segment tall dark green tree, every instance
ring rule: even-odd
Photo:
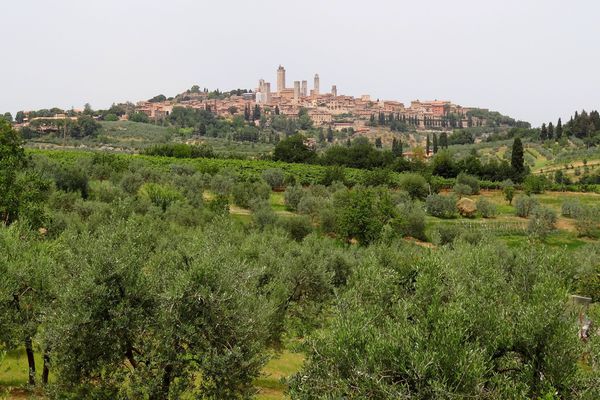
[[[333,143],[334,137],[333,131],[331,127],[332,126],[329,126],[327,132],[327,142],[329,143]]]
[[[545,123],[543,123],[541,128],[540,135],[541,140],[547,140],[548,138],[548,131]]]
[[[22,111],[18,111],[15,116],[15,121],[20,124],[21,123],[23,123],[25,118],[25,113]]]
[[[555,134],[555,136],[557,140],[561,139],[563,133],[563,129],[562,125],[561,118],[559,118],[557,124]]]
[[[549,122],[548,127],[548,139],[550,140],[554,139],[554,127],[552,122]]]
[[[442,132],[440,136],[440,147],[443,149],[447,149],[448,147],[448,137],[446,132]]]
[[[433,133],[433,139],[432,137],[433,147],[433,152],[435,155],[438,151],[438,138],[436,133]]]
[[[261,110],[259,105],[257,104],[256,104],[253,111],[253,120],[259,120],[261,116]]]
[[[517,174],[521,174],[525,171],[524,158],[524,154],[523,145],[520,138],[516,137],[514,140],[512,147],[511,165],[513,169]]]
[[[402,143],[400,139],[393,138],[392,145],[392,153],[394,157],[402,157],[403,153],[402,148]]]
[[[307,147],[304,142],[304,137],[299,134],[295,134],[279,142],[276,146],[273,153],[273,159],[277,161],[282,161],[296,163],[310,162],[316,158],[316,153]]]
[[[429,134],[427,134],[426,141],[426,154],[427,156],[431,153],[430,152],[431,143]]]

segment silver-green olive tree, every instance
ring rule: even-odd
[[[556,395],[560,398],[593,398],[599,394],[592,381],[582,378],[580,363],[587,350],[577,336],[577,316],[567,308],[571,263],[565,255],[542,248],[513,252],[494,244],[468,245],[457,243],[454,249],[440,249],[433,252],[403,248],[372,248],[378,253],[366,258],[355,269],[349,284],[349,290],[340,297],[329,326],[315,334],[307,344],[308,361],[291,383],[290,395],[295,399],[332,398],[380,399],[478,398],[498,399],[537,398]]]
[[[56,246],[46,240],[40,234],[32,232],[23,224],[16,223],[7,228],[0,227],[0,342],[7,349],[17,349],[24,346],[27,355],[28,367],[28,381],[30,385],[36,385],[36,367],[34,353],[37,343],[44,353],[44,362],[42,376],[42,383],[48,383],[49,363],[49,343],[38,337],[38,333],[53,305],[55,296],[54,277],[56,270],[55,261],[58,250]]]

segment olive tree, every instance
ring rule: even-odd
[[[373,257],[365,257],[355,269],[349,284],[349,290],[340,296],[328,329],[313,334],[306,346],[308,359],[303,368],[292,380],[290,394],[294,399],[331,398],[410,398],[418,399],[441,398],[537,398],[556,393],[559,398],[570,398],[585,390],[599,391],[579,375],[579,363],[584,346],[577,336],[577,316],[567,308],[569,258],[563,254],[540,248],[513,253],[504,247],[491,244],[471,245],[457,242],[453,249],[443,248],[434,253],[412,247],[375,249]]]

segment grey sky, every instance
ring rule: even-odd
[[[311,88],[314,72],[320,73],[322,91],[337,83],[338,93],[352,95],[371,94],[372,98],[395,99],[408,103],[413,99],[448,99],[462,105],[490,108],[536,124],[560,117],[567,118],[576,109],[600,109],[600,23],[600,2],[593,0],[556,1],[552,0],[489,1],[477,0],[434,1],[328,0],[279,1],[105,0],[4,0],[1,9],[0,36],[5,44],[0,70],[0,112],[54,107],[79,108],[88,101],[95,108],[107,107],[111,102],[147,99],[157,94],[174,95],[195,84],[213,89],[254,88],[261,77],[276,86],[275,70],[280,63],[287,68],[287,81],[307,79]]]

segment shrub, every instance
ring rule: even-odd
[[[343,166],[339,166],[331,166],[326,168],[325,173],[321,181],[321,183],[327,186],[331,185],[335,182],[339,182],[344,183],[346,182],[345,170]]]
[[[398,215],[390,222],[393,229],[400,237],[412,237],[421,240],[426,240],[425,229],[425,213],[420,202],[408,202],[410,203],[405,203],[398,206]]]
[[[292,211],[296,211],[300,201],[304,195],[304,191],[302,187],[298,185],[288,186],[284,193],[284,202],[288,210]]]
[[[212,212],[217,215],[229,215],[229,204],[228,197],[223,195],[217,195],[213,199],[208,202],[207,207]]]
[[[473,194],[472,188],[466,184],[456,183],[453,188],[453,191],[460,197],[467,196]]]
[[[257,199],[268,200],[271,190],[267,183],[261,181],[259,182],[239,182],[234,185],[232,191],[233,200],[234,204],[244,208],[249,208],[252,201]]]
[[[276,168],[271,168],[263,171],[261,175],[264,180],[269,184],[272,189],[280,188],[284,186],[285,180],[285,175],[282,169]]]
[[[378,169],[370,170],[365,172],[364,177],[363,184],[366,186],[377,186],[388,185],[390,181],[391,171],[387,169],[379,168]]]
[[[534,208],[538,206],[538,202],[535,198],[525,195],[519,195],[515,200],[515,211],[516,215],[523,218],[527,218],[533,210]]]
[[[144,178],[141,174],[134,172],[128,172],[123,175],[120,182],[120,186],[123,191],[131,195],[137,193],[139,189],[144,182]]]
[[[308,190],[309,194],[315,197],[323,199],[326,199],[330,197],[330,192],[327,188],[327,187],[323,185],[317,184],[318,185],[313,185],[308,188]]]
[[[93,181],[90,185],[90,199],[100,201],[105,203],[109,203],[123,198],[124,194],[122,190],[114,185],[109,181]]]
[[[496,217],[498,213],[497,206],[484,197],[480,197],[476,203],[478,211],[483,218],[492,218]]]
[[[111,122],[118,121],[119,119],[119,118],[116,114],[108,113],[104,118],[105,121],[109,121]]]
[[[172,172],[177,175],[192,175],[196,173],[197,172],[195,168],[194,167],[190,165],[180,164],[172,164],[170,167]]]
[[[75,202],[80,198],[80,194],[73,192],[65,192],[61,190],[56,190],[49,196],[48,201],[48,205],[52,210],[73,211]]]
[[[150,123],[149,118],[145,113],[141,112],[134,112],[129,116],[129,120],[133,122]]]
[[[166,211],[167,207],[177,201],[183,200],[183,196],[178,191],[171,187],[153,183],[146,183],[140,187],[138,194],[141,197],[149,200],[156,206],[162,209],[163,212]]]
[[[83,170],[74,166],[69,166],[67,167],[62,167],[56,171],[54,177],[57,188],[67,192],[72,192],[79,191],[83,199],[87,199],[89,192],[89,181],[87,176]]]
[[[568,199],[562,204],[561,208],[561,212],[562,216],[570,218],[576,218],[580,215],[583,210],[582,203],[577,199]]]
[[[175,223],[181,226],[190,227],[194,227],[199,225],[202,220],[202,211],[185,202],[177,202],[170,205],[167,209],[164,216],[165,220],[173,221]]]
[[[548,185],[548,181],[547,178],[541,175],[528,175],[525,179],[523,183],[523,189],[527,195],[543,193]]]
[[[429,187],[424,177],[419,174],[413,173],[405,173],[400,176],[399,181],[399,185],[401,189],[409,193],[410,197],[414,199],[424,199],[428,195],[429,191]]]
[[[576,219],[575,225],[579,236],[594,238],[600,238],[600,207],[583,206],[580,211]]]
[[[263,201],[264,202],[255,202],[252,206],[253,210],[252,217],[252,222],[257,228],[262,230],[269,226],[274,226],[277,222],[278,218],[276,214],[267,202]]]
[[[398,205],[412,202],[411,196],[405,191],[399,190],[401,191],[395,191],[391,192],[391,197],[394,203],[394,204]]]
[[[213,176],[210,183],[211,190],[217,195],[227,197],[230,195],[233,188],[235,182],[234,178],[231,173],[223,172],[225,173],[220,173]]]
[[[437,194],[433,194],[426,197],[426,209],[428,214],[436,217],[443,218],[452,218],[456,217],[457,212],[456,203],[456,198],[453,196],[445,196]]]
[[[297,241],[301,241],[305,237],[312,232],[313,228],[311,222],[309,218],[305,216],[293,216],[295,217],[283,218],[279,220],[279,225],[286,231],[287,231],[292,238]]]
[[[339,181],[334,181],[329,187],[328,185],[328,190],[330,194],[336,193],[338,191],[343,190],[347,190],[347,188],[344,183],[343,183]]]
[[[512,204],[513,196],[514,198],[515,187],[513,182],[509,179],[502,182],[501,188],[502,186],[502,191],[504,195],[505,200],[510,204]]]
[[[479,180],[475,177],[461,172],[462,173],[459,173],[456,179],[456,183],[461,185],[465,185],[470,187],[471,191],[472,192],[468,194],[478,194],[480,190]]]
[[[556,213],[551,209],[546,207],[540,206],[536,206],[531,213],[531,217],[528,226],[528,232],[533,235],[543,238],[547,236],[550,232],[554,230],[557,218]]]
[[[472,245],[476,245],[480,243],[483,239],[484,237],[482,232],[477,230],[464,230],[461,235],[460,233],[459,239],[463,241]]]
[[[455,224],[439,224],[434,231],[433,238],[434,243],[441,246],[452,243],[463,234],[463,229]]]
[[[388,189],[377,189],[360,187],[356,187],[351,190],[337,192],[333,198],[333,204],[336,216],[336,234],[348,241],[355,239],[361,244],[365,245],[377,241],[381,235],[382,229],[393,217],[395,213],[397,213]]]
[[[336,231],[336,223],[335,210],[330,205],[325,207],[321,207],[319,211],[319,226],[322,231],[326,233],[332,233]]]
[[[312,216],[316,216],[323,201],[323,200],[311,195],[304,195],[301,199],[297,207],[297,211],[298,213]]]
[[[211,146],[207,144],[191,145],[180,143],[170,143],[168,144],[154,145],[154,146],[147,148],[142,151],[142,154],[155,156],[159,156],[181,158],[211,158],[216,157]]]

